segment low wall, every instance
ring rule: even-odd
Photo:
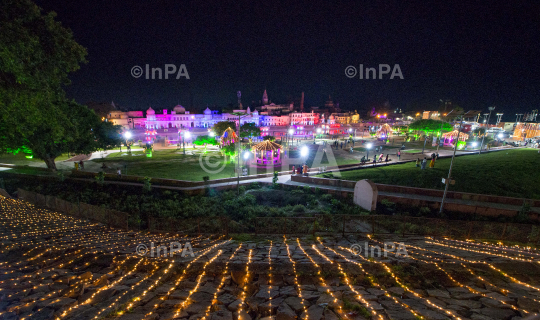
[[[207,184],[203,181],[193,181],[159,178],[151,177],[151,183],[156,185],[182,187],[201,187]],[[208,180],[212,184],[228,183],[232,182],[264,178],[273,177],[272,173],[268,174],[263,174],[244,176],[229,178]],[[142,183],[145,177],[141,176],[127,175],[122,175],[120,179],[116,174],[105,173],[105,181],[118,181],[125,182]],[[70,177],[92,179],[97,176],[98,173],[92,172],[72,170]],[[289,172],[282,172],[277,175],[283,175],[290,174]]]
[[[491,203],[496,203],[521,206],[527,201],[533,207],[540,207],[540,200],[506,197],[488,195],[457,192],[447,192],[447,199],[455,199]],[[445,205],[445,210],[496,217],[500,215],[507,216],[515,216],[520,210],[503,209],[479,205],[471,205],[446,202]],[[442,190],[409,187],[383,184],[376,184],[378,191],[383,192],[410,195],[418,195],[442,198],[444,191]],[[292,175],[291,180],[297,182],[326,186],[338,187],[349,189],[354,189],[356,181],[310,177],[298,175]],[[410,198],[406,196],[388,195],[382,195],[379,193],[377,201],[380,202],[384,199],[393,202],[415,207],[430,207],[435,209],[440,207],[440,201],[425,200]],[[530,218],[537,219],[538,214],[532,213]],[[337,192],[347,192],[352,193],[352,191],[334,190]]]

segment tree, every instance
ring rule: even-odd
[[[438,120],[428,119],[422,119],[414,122],[409,125],[409,129],[417,131],[422,131],[427,134],[433,133],[433,132],[441,130],[441,123],[442,125],[442,130],[448,130],[452,130],[452,126],[449,123]]]
[[[240,126],[240,137],[244,138],[245,137],[251,138],[252,137],[256,137],[260,136],[261,132],[260,128],[255,125],[257,124],[253,123],[244,123],[244,124]]]
[[[226,129],[230,127],[234,131],[236,132],[236,123],[233,121],[221,121],[214,124],[214,125],[212,129],[216,135],[217,136],[222,136]]]
[[[209,145],[207,144],[213,145],[217,145],[216,139],[213,137],[206,135],[202,135],[204,136],[198,136],[193,142],[193,144],[198,145]]]
[[[472,133],[478,135],[476,136],[481,136],[486,133],[486,128],[484,127],[479,127],[475,129],[472,132]]]
[[[48,119],[46,122],[38,123],[35,128],[24,136],[24,140],[22,145],[30,149],[34,157],[43,160],[49,169],[56,170],[54,159],[64,153],[69,152],[84,154],[88,154],[99,149],[106,149],[116,147],[121,143],[120,126],[116,126],[109,122],[102,122],[94,113],[85,106],[80,105],[72,101],[59,101],[56,105],[60,111],[54,119]]]
[[[275,141],[276,137],[275,139],[275,136],[267,135],[269,136],[265,136],[264,135],[263,140]]]
[[[74,40],[71,31],[63,27],[55,18],[55,13],[42,14],[41,9],[29,0],[5,0],[0,3],[0,63],[0,152],[16,152],[21,149],[29,149],[35,157],[44,160],[48,168],[56,170],[54,159],[64,152],[88,153],[106,145],[116,145],[120,142],[119,129],[111,124],[102,123],[95,113],[87,108],[67,99],[61,86],[69,84],[68,74],[79,69],[80,63],[85,63],[86,49]]]

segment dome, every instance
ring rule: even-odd
[[[334,120],[334,116],[332,115],[330,115],[329,119],[332,120]]]
[[[173,109],[177,114],[181,113],[185,113],[185,108],[183,106],[179,105],[175,106]]]
[[[155,111],[150,107],[147,111],[146,113],[149,114],[155,114]]]
[[[272,151],[281,149],[281,145],[269,140],[266,140],[262,142],[253,146],[253,149],[257,151]]]
[[[208,107],[204,110],[204,114],[206,115],[210,115],[212,112]]]

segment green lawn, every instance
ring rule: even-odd
[[[134,175],[174,179],[196,181],[201,181],[204,176],[209,176],[211,180],[216,179],[235,177],[234,169],[236,164],[230,161],[230,156],[224,164],[224,159],[219,152],[214,151],[210,151],[202,157],[202,164],[201,166],[200,155],[204,149],[195,149],[196,155],[184,155],[182,150],[171,149],[154,151],[151,158],[147,157],[142,151],[134,151],[131,156],[124,152],[113,153],[102,159],[98,159],[92,160],[98,163],[105,163],[109,168],[106,172],[115,173],[117,168],[127,166],[127,175]],[[359,163],[359,152],[351,154],[341,149],[339,151],[333,150],[336,161],[338,165]],[[307,161],[308,167],[312,166],[318,146],[307,144],[311,148]],[[299,159],[290,165],[301,165],[300,154],[299,150],[289,152],[291,157]],[[265,168],[250,168],[249,174],[261,173],[268,173]],[[324,155],[320,165],[327,166],[334,165],[329,162],[327,157]],[[215,173],[209,173],[204,170],[203,166],[215,171],[223,166],[223,170]],[[217,167],[210,168],[206,161],[209,156],[209,165],[217,164]],[[277,167],[278,172],[283,168]],[[188,151],[193,151],[192,147]]]
[[[153,151],[152,157],[148,157],[141,151],[134,151],[131,156],[124,152],[113,153],[102,159],[95,159],[94,162],[104,163],[110,168],[111,172],[116,172],[115,168],[121,167],[125,175],[124,166],[127,165],[127,174],[132,175],[195,181],[202,181],[204,176],[208,176],[212,179],[217,179],[235,177],[234,170],[235,166],[234,162],[227,161],[224,163],[224,159],[219,152],[211,151],[204,155],[202,162],[211,169],[216,171],[224,165],[222,171],[212,174],[204,171],[200,163],[200,154],[192,155],[184,155],[182,150],[172,149]],[[210,166],[205,162],[209,157]],[[216,167],[211,167],[214,163],[219,165]],[[201,153],[203,148],[199,148]]]
[[[455,158],[452,175],[456,182],[450,189],[457,191],[505,196],[540,199],[540,176],[538,172],[540,165],[540,155],[537,150],[527,149],[519,149],[517,150],[499,151],[486,154],[461,156]],[[342,179],[355,181],[363,179],[370,179],[377,183],[399,185],[426,188],[443,189],[442,178],[447,177],[450,163],[450,159],[441,159],[436,162],[435,168],[431,169],[427,167],[424,171],[417,168],[413,162],[376,168],[370,168],[341,172]]]
[[[42,160],[35,158],[28,159],[24,153],[20,152],[16,154],[0,154],[0,163],[8,164],[21,165],[30,165],[33,163],[44,163],[43,160]],[[63,161],[68,159],[72,157],[67,154],[64,154],[59,157],[55,159],[55,162]]]

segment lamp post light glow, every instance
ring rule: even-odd
[[[288,128],[288,133],[291,137],[289,138],[292,142],[294,134],[294,129],[290,128],[289,130]],[[294,140],[293,143],[294,145]]]
[[[372,143],[368,143],[366,146],[367,152],[366,156],[366,160],[370,159],[369,158],[369,151],[372,147]]]
[[[503,139],[504,135],[501,133],[499,133],[498,136],[499,139]]]
[[[132,136],[131,132],[127,131],[124,133],[124,136],[126,140],[127,140],[131,138]]]
[[[307,147],[305,146],[304,145],[301,149],[301,157],[303,158],[307,157],[307,156],[309,153],[309,151]]]
[[[247,150],[246,152],[244,152],[243,156],[244,160],[250,159],[249,158],[250,154]]]
[[[212,131],[210,131],[209,134],[210,137],[215,137],[215,133]]]
[[[474,142],[472,142],[473,149],[474,148],[476,148],[478,144],[476,141]]]

